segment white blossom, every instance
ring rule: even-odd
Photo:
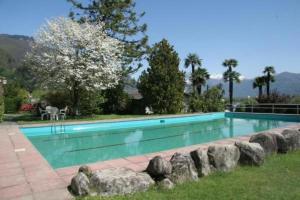
[[[48,84],[57,83],[72,83],[77,82],[79,86],[84,87],[89,90],[96,89],[104,89],[115,86],[119,80],[123,62],[122,58],[123,50],[123,44],[119,41],[107,35],[103,29],[103,24],[91,24],[87,22],[80,24],[69,19],[61,17],[47,22],[46,24],[42,26],[35,37],[35,42],[33,46],[32,52],[28,54],[28,58],[33,62],[36,69],[42,75],[47,75],[46,80]]]

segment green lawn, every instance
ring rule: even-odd
[[[145,200],[145,199],[154,200],[163,199],[168,200],[181,199],[179,200],[188,199],[215,200],[228,200],[232,199],[241,200],[265,200],[283,200],[288,199],[293,200],[300,199],[300,151],[283,155],[271,156],[262,167],[239,167],[234,172],[228,173],[222,173],[214,174],[208,177],[203,178],[197,182],[186,183],[181,185],[176,186],[173,190],[164,190],[156,188],[153,188],[149,191],[144,193],[140,193],[128,196],[121,196],[110,198],[91,197],[77,198],[81,200],[96,200],[100,199],[111,200],[136,199]]]
[[[81,116],[76,116],[78,117],[72,116],[68,116],[66,120],[64,120],[68,122],[77,121],[84,121],[103,120],[117,119],[134,118],[145,117],[149,117],[149,115],[126,115],[109,114],[105,114],[106,115]],[[21,125],[24,124],[47,123],[49,123],[52,121],[48,120],[40,120],[42,119],[38,116],[28,113],[22,113],[24,114],[5,115],[4,117],[4,121],[14,121]],[[157,115],[150,115],[151,116],[159,116]]]

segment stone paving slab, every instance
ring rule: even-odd
[[[73,166],[54,170],[38,151],[20,131],[17,125],[13,123],[7,124],[8,123],[0,125],[0,200],[64,200],[73,199],[73,198],[66,188],[70,182],[72,177],[77,173],[79,166]],[[111,168],[122,167],[126,167],[136,171],[141,171],[145,170],[148,164],[149,160],[155,156],[159,155],[169,160],[175,152],[187,153],[198,148],[207,148],[211,145],[216,145],[233,144],[237,141],[248,141],[251,135],[220,140],[203,144],[194,145],[185,147],[158,152],[106,161],[87,164],[91,167],[93,171]],[[271,129],[279,132],[286,128],[300,128],[300,123],[283,128]]]

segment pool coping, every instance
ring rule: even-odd
[[[62,125],[73,125],[88,124],[105,123],[122,122],[139,121],[157,119],[173,118],[186,117],[196,116],[207,115],[222,113],[244,114],[255,115],[264,115],[268,114],[268,115],[289,116],[293,116],[300,117],[300,115],[298,114],[291,114],[271,113],[260,113],[240,112],[227,112],[223,111],[225,112],[217,112],[205,113],[201,112],[184,114],[161,115],[159,116],[151,116],[151,115],[143,117],[139,117],[112,119],[102,120],[72,121],[57,121],[57,124]],[[53,124],[50,120],[46,123],[25,124],[18,124],[19,128],[25,128],[44,127],[50,126]]]
[[[67,191],[67,187],[70,183],[71,179],[78,171],[79,165],[56,169],[53,169],[51,166],[27,138],[19,129],[20,126],[15,123],[2,123],[0,127],[0,195],[2,200],[22,199],[35,200],[43,199],[47,200],[50,199],[61,200],[73,199],[72,195]],[[121,158],[112,160],[96,162],[88,164],[93,170],[98,170],[112,168],[125,167],[137,171],[142,171],[147,167],[149,160],[155,156],[160,155],[166,159],[170,159],[175,152],[187,153],[198,148],[207,148],[211,145],[217,145],[232,144],[238,141],[248,141],[251,134],[248,135],[224,139],[211,142],[173,149],[158,152],[135,156]],[[300,123],[295,122],[291,125],[279,128],[267,130],[280,132],[284,129],[289,128],[300,128]]]
[[[150,115],[145,117],[127,118],[111,119],[103,120],[99,120],[79,121],[56,121],[60,123],[58,124],[69,125],[74,125],[87,124],[106,123],[118,122],[137,121],[141,121],[146,120],[172,118],[186,117],[204,115],[209,115],[219,113],[226,113],[224,112],[218,112],[204,113],[200,112],[198,113],[184,114],[164,115],[156,116],[152,116]],[[51,126],[52,123],[49,121],[48,123],[44,123],[28,124],[19,124],[17,125],[21,128],[27,128],[40,127]]]

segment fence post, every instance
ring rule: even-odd
[[[274,113],[274,104],[272,104],[272,113]]]
[[[297,114],[299,115],[300,114],[299,111],[299,103],[297,106]]]

